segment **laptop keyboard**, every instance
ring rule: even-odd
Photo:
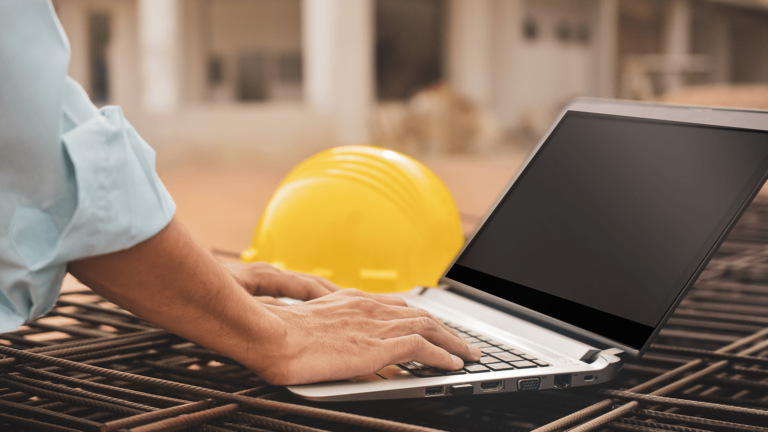
[[[512,346],[496,341],[489,337],[446,321],[442,321],[448,326],[456,330],[463,339],[480,349],[484,354],[478,362],[465,362],[463,370],[447,371],[434,368],[415,361],[397,365],[418,377],[430,377],[451,375],[472,374],[509,370],[547,367],[552,366],[548,363],[538,359]]]

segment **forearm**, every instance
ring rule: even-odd
[[[70,263],[68,270],[81,281],[106,298],[151,323],[206,347],[225,354],[239,361],[252,360],[258,346],[268,345],[270,341],[279,340],[285,330],[278,319],[238,285],[226,269],[192,238],[180,223],[173,220],[166,228],[148,240],[126,250]]]

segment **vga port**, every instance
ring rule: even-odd
[[[523,391],[538,390],[540,386],[541,380],[538,376],[534,378],[530,378],[522,379],[518,380],[517,385],[518,391]]]

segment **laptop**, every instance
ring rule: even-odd
[[[388,366],[375,374],[349,380],[287,387],[295,395],[315,401],[335,401],[460,396],[559,389],[605,383],[614,378],[624,362],[640,358],[756,194],[768,176],[768,112],[677,106],[602,100],[575,100],[563,110],[448,267],[437,288],[417,288],[401,295],[410,306],[423,308],[450,325],[485,354],[479,363],[466,363],[462,371],[441,371],[416,362]]]

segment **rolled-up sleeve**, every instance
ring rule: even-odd
[[[97,109],[80,86],[66,75],[69,53],[68,45],[49,0],[1,0],[0,5],[0,332],[11,330],[48,311],[55,303],[69,261],[126,249],[153,236],[169,223],[175,212],[175,204],[155,172],[155,153],[125,118],[120,108],[111,106]]]

